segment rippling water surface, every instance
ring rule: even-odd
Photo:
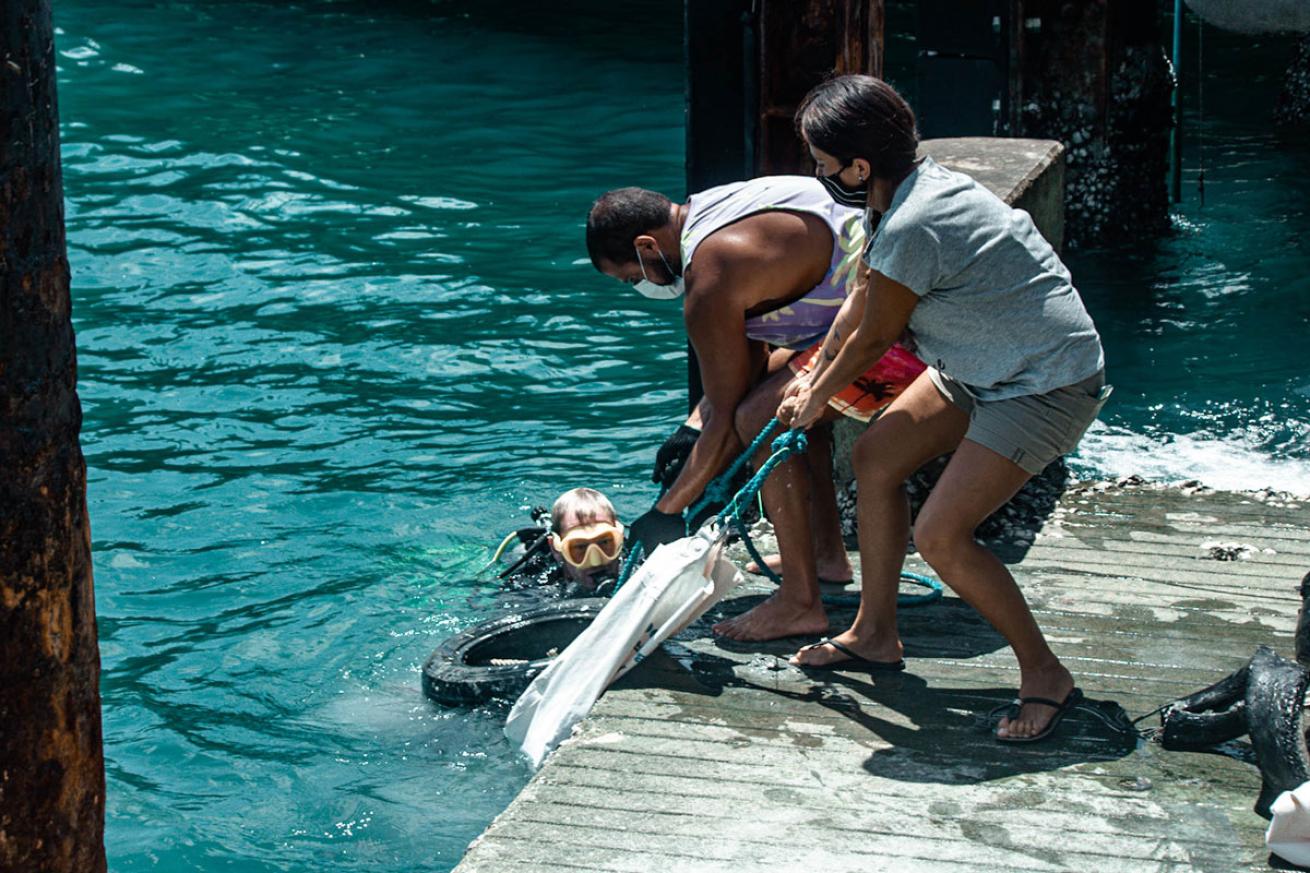
[[[98,4],[71,0],[57,8],[65,166],[103,655],[111,866],[116,870],[446,870],[527,776],[508,754],[494,713],[444,713],[422,701],[415,670],[440,639],[486,614],[491,598],[467,580],[497,533],[527,520],[523,508],[578,482],[605,488],[630,516],[651,496],[644,475],[651,447],[681,407],[684,366],[678,311],[633,298],[580,262],[584,211],[599,190],[637,181],[681,195],[680,19],[676,3],[628,4],[625,16],[582,6],[567,21],[532,8],[500,13],[483,4],[175,2]]]
[[[591,271],[582,246],[582,215],[597,192],[634,183],[682,194],[680,3],[571,4],[569,15],[471,2],[59,2],[57,8],[66,186],[102,643],[111,868],[118,871],[446,870],[527,778],[500,737],[500,713],[444,713],[421,700],[416,669],[439,640],[489,613],[494,597],[468,580],[498,535],[563,488],[585,483],[606,489],[629,519],[655,496],[645,478],[652,451],[682,409],[683,345],[678,308],[643,301]],[[1281,144],[1264,128],[1279,51],[1228,40],[1229,62],[1245,79],[1212,73],[1207,148],[1208,205],[1183,204],[1175,236],[1146,251],[1083,253],[1071,265],[1107,341],[1117,398],[1077,461],[1084,473],[1133,473],[1310,491],[1306,428],[1310,378],[1300,357],[1310,316],[1306,151]]]
[[[1104,475],[1140,474],[1166,480],[1197,478],[1213,487],[1231,489],[1275,488],[1310,494],[1310,259],[1310,139],[1278,132],[1269,122],[1292,46],[1291,38],[1250,38],[1207,28],[1199,45],[1194,20],[1189,15],[1184,56],[1185,149],[1182,202],[1173,210],[1174,235],[1138,250],[1087,253],[1068,259],[1076,281],[1089,301],[1105,341],[1109,372],[1117,390],[1102,419],[1084,440],[1078,465],[1083,472]],[[1197,188],[1204,169],[1204,203]]]

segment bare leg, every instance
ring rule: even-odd
[[[974,540],[974,531],[983,520],[1012,497],[1031,476],[1005,457],[968,439],[961,444],[923,508],[916,523],[915,534],[919,551],[941,578],[1005,637],[1014,651],[1020,667],[1020,696],[1036,696],[1063,701],[1075,685],[1072,676],[1050,649],[1011,573],[997,557]],[[1027,737],[1039,732],[1049,721],[1055,710],[1042,704],[1024,704],[1014,722],[1004,718],[998,727],[998,736]]]
[[[853,571],[841,532],[840,516],[837,505],[836,490],[832,477],[833,434],[831,423],[813,427],[808,433],[809,447],[807,455],[812,476],[811,509],[810,520],[814,543],[815,569],[820,580],[846,582],[852,578]],[[780,554],[765,555],[765,563],[768,568],[781,575],[782,564]],[[745,566],[748,572],[761,572],[755,561]]]
[[[836,581],[847,581],[852,578],[853,570],[842,538],[835,484],[833,480],[833,450],[834,446],[832,424],[811,429],[809,459],[812,475],[811,524],[815,549],[816,567],[819,578]]]
[[[715,624],[714,633],[736,640],[765,640],[788,636],[826,632],[828,622],[820,598],[815,566],[814,544],[810,526],[811,471],[807,456],[794,456],[776,467],[765,481],[761,491],[766,510],[774,525],[782,558],[782,583],[776,592],[764,602],[740,616]],[[748,444],[774,415],[784,390],[793,377],[789,371],[776,373],[755,389],[739,407],[736,418],[739,437]],[[757,468],[768,456],[767,445],[751,460]]]
[[[917,378],[868,429],[856,443],[853,460],[858,484],[859,540],[862,569],[862,598],[853,625],[835,638],[871,661],[896,661],[903,655],[896,622],[896,596],[909,533],[909,509],[903,482],[924,463],[957,447],[968,427],[968,416],[945,400],[925,374]],[[844,660],[848,657],[830,645],[804,649],[791,658],[793,664],[819,666]]]

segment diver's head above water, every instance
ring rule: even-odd
[[[684,208],[658,193],[630,186],[608,192],[594,203],[589,213],[586,230],[586,242],[592,263],[600,272],[633,286],[640,293],[652,299],[674,299],[683,293],[681,248],[679,241]]]
[[[590,488],[575,488],[560,495],[552,506],[549,542],[552,553],[569,578],[590,586],[595,577],[615,574],[618,569],[624,541],[624,532],[611,503],[602,493]]]

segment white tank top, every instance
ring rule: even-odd
[[[847,295],[853,290],[866,235],[862,210],[837,204],[816,179],[806,176],[770,176],[711,188],[690,196],[681,239],[681,254],[684,271],[693,262],[695,251],[702,242],[716,231],[748,216],[771,210],[781,210],[815,215],[827,224],[833,236],[833,252],[828,271],[821,282],[802,297],[771,311],[746,319],[746,333],[749,338],[788,348],[806,348],[823,338]]]

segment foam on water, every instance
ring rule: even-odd
[[[1070,465],[1082,477],[1117,478],[1135,475],[1157,482],[1176,483],[1194,480],[1216,490],[1247,491],[1271,489],[1310,498],[1310,461],[1297,458],[1274,458],[1263,448],[1251,445],[1240,438],[1218,439],[1206,435],[1168,434],[1152,437],[1123,428],[1096,422],[1088,431]]]

